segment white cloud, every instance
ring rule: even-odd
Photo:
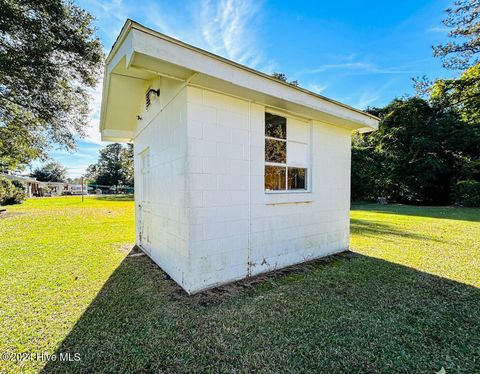
[[[318,94],[322,93],[327,87],[327,85],[320,85],[312,83],[313,84],[309,84],[308,89],[309,89],[314,92]]]
[[[347,103],[356,108],[362,109],[362,110],[372,105],[380,105],[380,102],[386,97],[385,92],[389,90],[399,78],[395,77],[387,81],[381,86],[377,88],[365,88],[350,95],[341,99],[341,101]]]
[[[80,177],[81,176],[85,173],[86,169],[89,165],[85,165],[87,164],[83,165],[78,165],[74,167],[68,167],[66,168],[69,176],[72,178]]]
[[[86,136],[85,140],[97,144],[104,144],[101,140],[101,135],[99,129],[99,123],[101,107],[103,80],[100,80],[95,88],[90,91],[91,97],[89,105],[89,116],[90,118],[88,126],[86,130]]]
[[[200,8],[193,10],[191,22],[174,14],[166,14],[159,4],[152,3],[143,8],[150,26],[168,35],[191,43],[235,61],[252,67],[263,66],[263,70],[270,73],[276,69],[276,63],[272,60],[265,61],[258,43],[257,23],[261,13],[261,2],[250,0],[221,0],[217,2],[205,0],[200,3]],[[85,0],[92,12],[101,24],[99,31],[106,37],[105,41],[113,43],[121,28],[127,18],[134,18],[137,8],[126,4],[121,0]],[[88,127],[85,129],[86,141],[94,144],[105,145],[101,140],[99,129],[99,123],[103,83],[101,80],[96,87],[90,91],[91,97],[89,105],[90,110],[89,115],[90,119]],[[110,48],[105,46],[106,54]]]
[[[369,74],[407,74],[414,73],[415,71],[394,67],[379,67],[378,65],[366,62],[341,62],[343,63],[330,64],[326,64],[320,65],[315,68],[311,69],[305,71],[306,74],[315,74],[325,72],[329,70],[342,70],[357,73],[364,74],[368,73]]]
[[[353,107],[361,109],[365,109],[373,103],[375,103],[380,97],[377,93],[367,92],[363,92],[358,98],[356,102],[352,104]]]
[[[427,32],[434,33],[443,33],[445,34],[449,32],[451,30],[447,27],[432,27],[428,29],[427,28]]]
[[[116,37],[119,33],[121,28],[129,16],[131,10],[124,4],[123,0],[86,0],[89,9],[95,16],[97,23],[100,23],[99,30],[104,36],[104,42],[109,42],[104,44],[105,51],[108,53]]]
[[[201,3],[200,14],[200,30],[203,37],[210,50],[231,60],[253,67],[260,65],[264,59],[257,43],[256,26],[262,5],[258,1],[246,0],[221,0],[217,3],[210,0],[205,0]]]

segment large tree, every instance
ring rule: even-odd
[[[384,196],[393,201],[420,204],[445,204],[453,202],[456,183],[477,173],[478,164],[476,157],[480,148],[480,140],[476,126],[467,125],[456,110],[435,105],[426,100],[416,97],[405,99],[396,99],[384,108],[371,109],[370,112],[381,118],[379,130],[370,134],[355,135],[352,149],[352,198],[357,199],[373,199],[379,196]]]
[[[67,172],[65,167],[59,163],[54,161],[52,161],[47,163],[41,167],[35,169],[31,174],[31,176],[36,178],[37,180],[47,182],[65,182],[67,178]]]
[[[452,8],[446,9],[447,17],[443,22],[445,26],[449,28],[449,41],[434,48],[434,56],[441,58],[446,68],[463,71],[460,76],[450,79],[440,79],[433,83],[429,89],[434,105],[453,108],[462,114],[463,120],[473,125],[480,125],[480,0],[456,0]]]
[[[76,135],[83,135],[88,119],[88,89],[96,85],[103,59],[101,43],[94,35],[95,30],[92,24],[92,16],[68,0],[1,0],[0,5],[0,163],[3,168],[14,169],[23,166],[33,159],[45,156],[49,145],[55,143],[67,149],[74,149]]]
[[[110,144],[100,151],[98,163],[90,165],[87,169],[86,175],[94,184],[106,186],[133,185],[133,146],[129,144],[125,148],[122,144],[114,143],[115,144]]]
[[[454,109],[460,113],[462,118],[467,123],[479,127],[480,132],[480,63],[469,68],[457,78],[451,79],[439,79],[430,87],[431,101],[437,106],[441,106]]]
[[[434,56],[442,58],[445,67],[458,70],[465,70],[470,67],[480,63],[480,0],[458,0],[454,2],[454,6],[446,10],[447,16],[442,22],[449,30],[449,34],[450,40],[446,43],[434,47]]]

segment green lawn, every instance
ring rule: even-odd
[[[245,371],[280,372],[372,372],[434,373],[444,367],[447,373],[480,373],[480,210],[468,209],[364,205],[353,208],[351,246],[354,251],[278,274],[189,297],[145,256],[127,256],[133,244],[133,202],[89,198],[82,204],[78,197],[30,200],[23,205],[8,208],[9,215],[0,219],[0,327],[0,352],[80,353],[80,362],[0,362],[0,372],[138,372]]]

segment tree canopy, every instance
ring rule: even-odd
[[[451,79],[438,79],[429,89],[432,101],[437,105],[454,108],[461,113],[463,120],[473,125],[480,126],[480,0],[459,0],[454,2],[454,7],[447,9],[447,17],[443,22],[450,30],[449,34],[450,40],[442,45],[434,47],[434,55],[442,59],[444,67],[462,71],[459,77]]]
[[[426,100],[416,97],[405,99],[396,99],[384,108],[372,109],[368,110],[381,118],[379,130],[370,134],[358,135],[354,138],[352,158],[352,197],[358,199],[374,199],[379,196],[384,196],[393,201],[420,204],[447,204],[452,202],[456,182],[468,176],[465,169],[466,164],[473,163],[479,153],[479,137],[475,127],[466,125],[455,111],[435,107]]]
[[[372,200],[380,196],[385,197],[392,201],[420,204],[441,204],[456,203],[480,206],[480,4],[480,0],[459,0],[454,3],[454,7],[448,9],[444,24],[451,29],[449,42],[434,48],[434,55],[443,59],[444,67],[463,70],[458,76],[450,79],[439,79],[432,83],[425,78],[417,82],[417,89],[424,98],[414,97],[394,100],[383,108],[370,109],[371,113],[378,115],[381,119],[378,131],[371,134],[356,134],[353,139],[352,150],[352,198]]]
[[[292,85],[294,86],[298,86],[299,84],[298,80],[296,80],[288,81],[286,74],[282,73],[274,72],[270,75],[273,77],[277,79]]]
[[[98,79],[103,57],[101,43],[94,35],[95,30],[92,24],[93,17],[69,0],[47,0],[43,1],[27,0],[5,0],[0,3],[0,163],[4,168],[15,169],[23,166],[33,159],[45,156],[49,145],[54,143],[68,149],[75,148],[75,136],[83,136],[88,119],[88,89],[94,87]]]
[[[430,88],[432,101],[438,106],[454,108],[460,113],[464,121],[472,125],[480,126],[480,63],[469,68],[457,78],[451,79],[439,79]]]
[[[107,145],[104,149],[100,150],[99,159],[97,163],[89,166],[86,174],[87,178],[94,184],[106,186],[115,186],[124,185],[133,186],[133,147],[130,143],[126,146],[117,143]]]
[[[446,43],[434,47],[434,56],[441,58],[445,67],[452,69],[464,70],[480,63],[480,0],[458,0],[454,2],[454,6],[446,10],[447,16],[442,23],[449,29],[449,34],[450,40]]]
[[[65,167],[57,162],[53,161],[47,163],[41,167],[35,169],[31,174],[31,176],[36,178],[37,180],[47,182],[65,182],[67,178],[67,172]]]

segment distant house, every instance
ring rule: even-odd
[[[59,196],[64,195],[82,195],[82,184],[72,184],[61,182],[47,182],[39,181],[35,178],[27,176],[11,173],[0,173],[0,175],[12,180],[16,180],[20,182],[25,186],[27,197]],[[84,194],[88,193],[86,184],[84,184],[83,189]]]
[[[36,178],[10,173],[0,173],[0,175],[10,180],[15,180],[21,182],[25,186],[26,192],[27,197],[43,196],[45,190],[47,186],[45,182],[37,181]]]
[[[63,192],[64,195],[75,195],[88,194],[88,188],[86,184],[83,185],[83,188],[81,184],[75,184],[63,183],[64,187]]]
[[[50,194],[52,196],[61,196],[66,188],[66,187],[65,183],[61,182],[44,182],[45,184],[48,188],[48,194]]]
[[[134,142],[136,229],[136,242],[146,253],[189,293],[348,249],[349,242],[350,170],[350,151],[352,130],[371,131],[379,128],[377,117],[287,83],[159,33],[128,20],[117,39],[106,61],[100,125],[103,141]]]

